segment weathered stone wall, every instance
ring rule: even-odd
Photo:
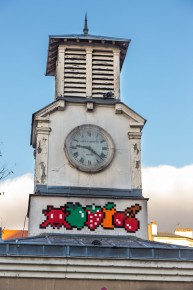
[[[130,189],[134,188],[141,189],[141,150],[140,137],[141,139],[140,128],[142,119],[133,112],[128,110],[128,112],[124,111],[122,107],[118,108],[115,106],[95,105],[92,110],[87,111],[87,104],[81,103],[77,104],[67,103],[63,111],[57,111],[51,114],[47,112],[45,117],[42,111],[42,118],[39,113],[36,118],[38,123],[35,131],[36,141],[36,165],[35,184],[46,184],[50,186],[73,186],[92,187]],[[93,174],[83,172],[79,171],[71,165],[66,157],[64,150],[64,145],[66,137],[74,128],[84,124],[93,124],[101,127],[109,133],[113,140],[115,145],[115,155],[113,160],[109,166],[103,171]]]

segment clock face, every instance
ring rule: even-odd
[[[94,125],[82,125],[77,127],[70,132],[66,138],[64,147],[66,155],[69,161],[73,166],[82,171],[87,172],[97,172],[107,167],[111,162],[113,158],[115,149],[113,141],[110,135],[106,131],[99,127]]]

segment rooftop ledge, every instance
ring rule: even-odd
[[[131,236],[118,237],[106,236],[99,236],[93,235],[85,236],[61,234],[43,234],[37,236],[19,239],[3,241],[0,242],[0,256],[19,256],[48,257],[91,258],[102,259],[106,258],[111,259],[139,259],[164,260],[193,261],[193,248],[167,244],[145,240]]]

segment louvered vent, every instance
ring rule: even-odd
[[[85,49],[67,49],[65,50],[64,69],[64,95],[67,96],[81,96],[85,97],[86,95],[86,53]]]
[[[103,97],[104,92],[105,93],[110,92],[114,93],[114,72],[113,67],[114,69],[113,62],[113,53],[112,51],[100,50],[93,50],[92,59],[92,93],[93,97]]]

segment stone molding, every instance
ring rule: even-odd
[[[30,257],[12,256],[8,257],[0,256],[0,277],[40,278],[57,279],[81,279],[102,280],[137,281],[147,281],[188,282],[192,282],[193,272],[193,261],[172,261],[166,260],[162,261],[158,260],[132,259],[127,260],[125,259],[112,259],[88,258],[84,259],[80,258],[52,257]]]

